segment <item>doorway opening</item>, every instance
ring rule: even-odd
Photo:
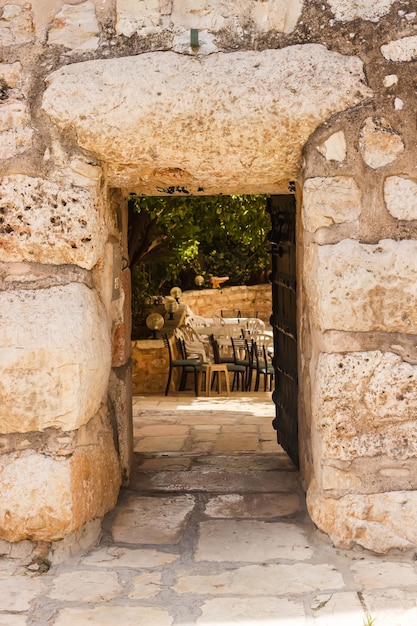
[[[282,195],[250,197],[258,211],[262,203],[263,223],[256,211],[251,213],[255,218],[251,228],[263,231],[263,243],[255,239],[255,248],[264,243],[264,252],[269,260],[262,266],[262,256],[256,259],[256,269],[262,272],[265,280],[272,284],[272,306],[268,314],[268,321],[274,333],[274,352],[275,386],[272,396],[276,409],[273,418],[273,426],[277,432],[278,442],[285,450],[296,467],[298,467],[298,446],[297,403],[298,399],[297,354],[295,212],[295,196],[286,194]],[[216,209],[216,200],[220,204],[227,204],[225,196],[207,199],[205,209],[210,219],[205,227],[203,211],[198,211],[196,223],[189,223],[196,202],[203,202],[205,197],[177,197],[177,205],[174,209],[170,207],[159,223],[160,211],[170,205],[171,198],[130,198],[130,243],[136,245],[136,258],[145,258],[148,249],[155,269],[155,259],[160,259],[168,266],[170,235],[177,227],[180,234],[188,229],[191,236],[187,242],[195,256],[188,251],[188,266],[181,272],[177,262],[175,277],[158,284],[158,292],[151,294],[155,302],[164,297],[164,291],[168,294],[173,285],[192,289],[194,276],[203,276],[206,287],[213,272],[207,267],[217,254],[224,260],[228,252],[233,261],[234,241],[227,229],[232,223],[234,237],[239,230],[239,216],[245,214],[245,243],[250,245],[251,211],[247,197],[240,201],[244,211],[225,216]],[[196,233],[201,237],[205,229],[208,236],[199,259],[192,246],[200,242],[196,237]],[[216,218],[226,235],[223,244],[223,250],[218,251],[219,239],[214,232]],[[218,244],[211,255],[207,250],[214,240]],[[142,208],[132,221],[132,211],[142,204]],[[146,242],[137,241],[140,230],[145,236]],[[135,252],[131,247],[129,257],[134,258]],[[233,273],[220,270],[217,274]],[[243,258],[247,261],[249,255],[244,253]],[[164,261],[164,243],[167,251]],[[143,280],[143,267],[140,276]],[[221,315],[221,308],[216,312]],[[216,268],[225,267],[218,264]],[[234,265],[238,266],[237,258]]]

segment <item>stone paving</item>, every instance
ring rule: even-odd
[[[83,556],[69,558],[48,568],[34,570],[17,557],[0,559],[0,626],[91,626],[232,626],[409,626],[417,624],[417,567],[414,554],[397,553],[382,557],[360,549],[344,550],[334,548],[326,536],[316,530],[306,514],[304,499],[295,468],[277,443],[271,423],[274,411],[269,393],[229,397],[196,398],[187,394],[165,397],[134,397],[135,468],[129,488],[122,491],[118,505],[104,520],[100,545]]]

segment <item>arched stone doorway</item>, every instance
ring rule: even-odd
[[[374,94],[366,84],[361,61],[312,43],[280,49],[211,55],[199,58],[168,52],[68,64],[50,75],[38,116],[49,137],[44,179],[11,173],[2,179],[3,214],[9,238],[1,260],[13,267],[5,277],[19,288],[3,292],[14,345],[4,371],[4,428],[8,454],[3,457],[2,483],[7,502],[1,505],[2,538],[53,541],[81,528],[114,506],[123,473],[129,474],[129,426],[125,418],[129,397],[128,273],[121,264],[125,247],[126,193],[160,194],[173,193],[288,193],[290,180],[298,182],[298,256],[300,361],[300,448],[303,479],[313,520],[339,544],[355,541],[376,550],[415,545],[415,536],[401,528],[404,517],[415,513],[413,431],[409,425],[414,396],[409,383],[417,376],[410,350],[415,324],[414,299],[406,299],[416,269],[410,260],[416,243],[405,238],[407,216],[394,200],[398,188],[413,196],[412,182],[397,167],[409,167],[405,158],[383,178],[378,169],[395,162],[404,150],[404,141],[386,119],[374,116],[366,101]],[[33,396],[15,394],[22,371],[26,382],[33,375]],[[365,290],[354,282],[359,272],[372,273],[373,279]],[[366,210],[360,176],[367,180],[373,211]],[[29,487],[46,481],[50,490],[40,494]],[[73,323],[64,335],[61,325],[69,310]],[[403,235],[399,242],[391,236],[399,219]],[[46,332],[34,335],[33,310],[40,325]],[[19,269],[16,261],[31,264],[35,260],[49,269],[32,265]],[[372,217],[382,217],[379,230],[373,230]],[[107,398],[109,376],[112,411],[108,411]],[[44,209],[35,215],[30,209],[33,202]],[[25,323],[18,329],[11,323],[16,316]],[[360,292],[362,317],[357,315]],[[362,161],[355,165],[358,147]],[[394,425],[397,410],[400,424]]]

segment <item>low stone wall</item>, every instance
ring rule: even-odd
[[[217,289],[208,289],[188,291],[183,293],[181,297],[181,303],[188,305],[194,314],[203,316],[210,317],[214,314],[220,315],[222,310],[227,311],[258,312],[258,317],[267,322],[268,322],[272,311],[272,290],[270,284],[260,284],[262,285],[225,287]]]
[[[184,292],[181,298],[182,307],[174,319],[174,324],[166,322],[165,330],[170,337],[175,327],[182,324],[185,316],[185,305],[189,306],[194,314],[210,317],[214,314],[220,314],[221,310],[257,311],[261,319],[268,321],[272,310],[271,295],[271,285],[240,286],[218,289],[197,290]],[[163,393],[166,387],[169,364],[169,356],[162,339],[132,340],[132,389],[134,394],[142,394]],[[174,372],[172,388],[177,388],[177,372]],[[172,342],[173,349],[175,349],[174,342]]]

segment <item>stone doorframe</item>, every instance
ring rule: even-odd
[[[2,279],[15,288],[1,293],[12,334],[4,343],[13,346],[2,377],[4,393],[3,433],[9,453],[2,456],[0,523],[1,538],[8,540],[56,541],[90,525],[115,505],[121,481],[127,482],[131,467],[130,370],[130,276],[126,264],[127,194],[287,193],[296,180],[298,205],[300,372],[300,428],[301,474],[312,520],[338,544],[348,546],[356,542],[381,553],[392,547],[408,548],[417,545],[416,530],[405,520],[414,520],[417,512],[416,432],[411,420],[416,402],[415,385],[417,374],[413,336],[417,327],[416,300],[412,287],[417,268],[416,241],[393,236],[399,220],[412,220],[397,203],[398,192],[415,198],[415,183],[390,165],[400,159],[406,172],[405,143],[388,121],[370,112],[371,89],[366,85],[361,61],[314,44],[272,50],[239,52],[196,58],[160,51],[129,58],[88,61],[65,66],[50,75],[39,115],[51,134],[48,180],[14,174],[1,179],[1,196],[22,209],[10,216],[10,246],[2,258],[10,264]],[[36,203],[37,215],[24,209]],[[375,214],[382,220],[376,231]],[[29,265],[17,266],[16,257]],[[90,86],[81,92],[80,83]]]

